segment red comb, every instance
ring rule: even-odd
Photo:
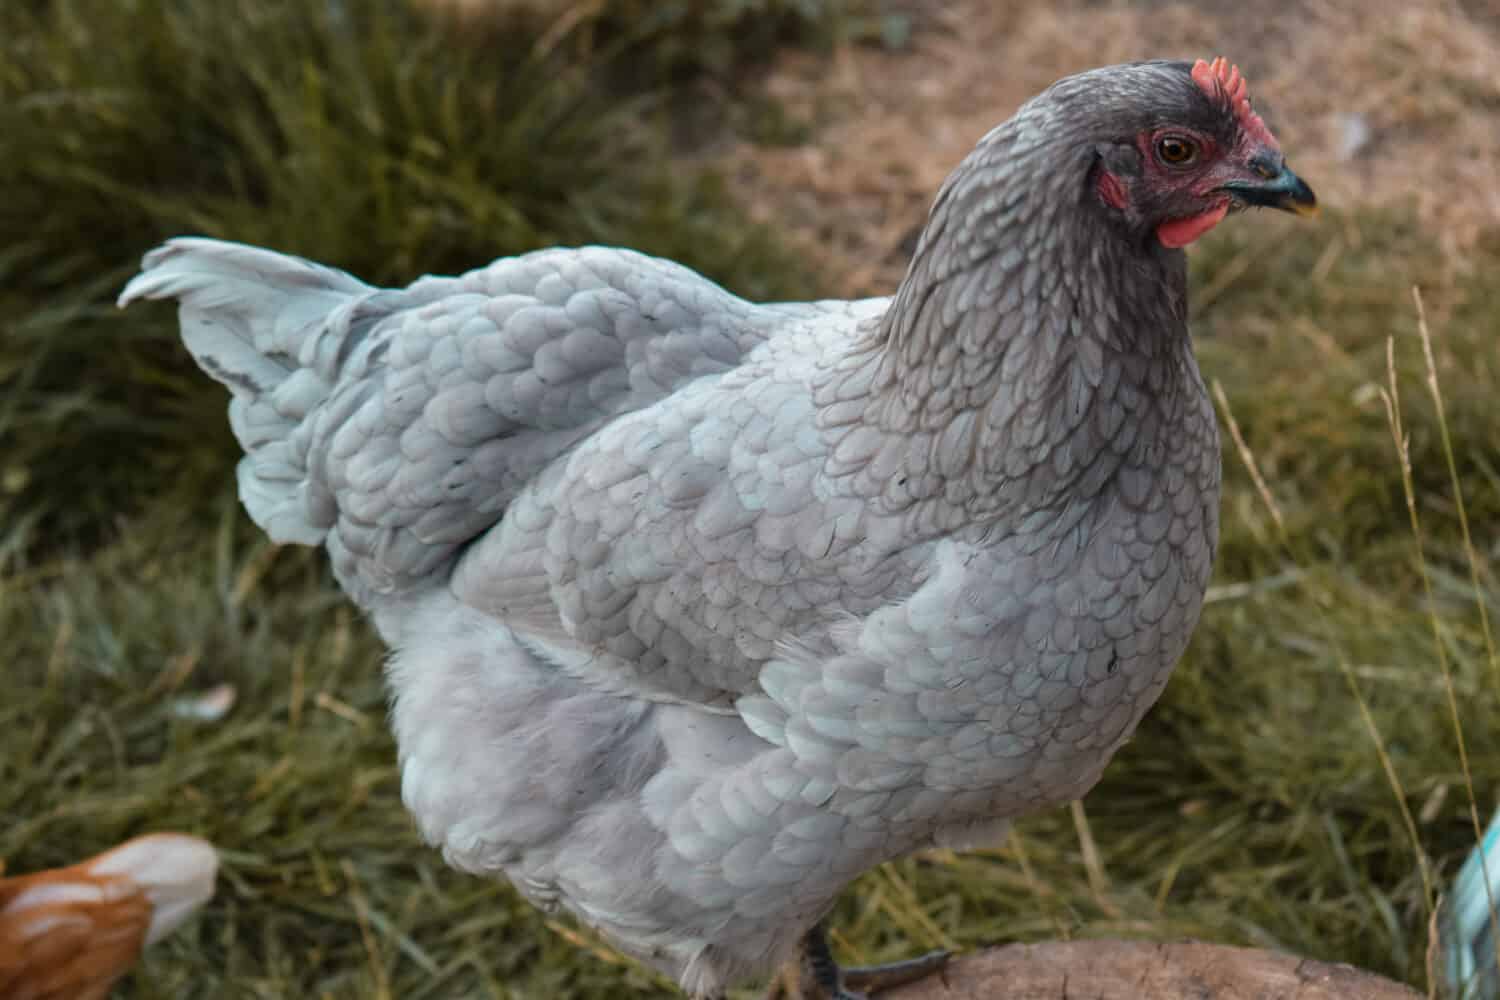
[[[1227,102],[1245,131],[1263,143],[1279,150],[1279,145],[1260,118],[1252,109],[1248,95],[1247,84],[1236,65],[1232,65],[1224,57],[1218,57],[1211,64],[1199,59],[1192,68],[1191,74],[1194,81],[1211,99]]]

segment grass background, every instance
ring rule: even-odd
[[[798,297],[844,290],[702,152],[719,140],[796,146],[817,128],[745,82],[790,48],[824,61],[853,45],[899,44],[922,16],[855,0],[517,2],[442,14],[393,0],[15,0],[0,6],[0,658],[0,857],[13,872],[65,863],[144,830],[176,828],[210,837],[224,853],[219,893],[203,917],[154,949],[118,992],[129,997],[670,997],[669,986],[494,885],[451,873],[418,840],[401,806],[376,644],[311,552],[271,547],[237,508],[223,393],[191,368],[168,307],[116,313],[111,300],[148,246],[188,230],[306,254],[389,284],[552,243],[614,242],[678,258],[752,298]],[[1246,450],[1226,444],[1223,544],[1214,588],[1195,642],[1164,697],[1082,807],[1031,818],[993,852],[924,854],[866,875],[839,906],[834,937],[846,957],[879,961],[928,948],[1065,936],[1200,937],[1352,962],[1424,987],[1432,901],[1474,841],[1469,786],[1484,818],[1500,790],[1500,671],[1489,630],[1500,609],[1500,442],[1492,403],[1500,391],[1500,233],[1481,233],[1456,260],[1416,207],[1336,206],[1315,226],[1258,216],[1225,226],[1193,254],[1195,325],[1204,373],[1219,383]],[[223,682],[237,690],[235,708],[217,723],[182,718],[178,701]],[[1411,286],[1423,292],[1443,409],[1434,402]],[[1402,422],[1393,437],[1387,404],[1394,384]],[[1242,454],[1253,455],[1267,487],[1257,488]]]

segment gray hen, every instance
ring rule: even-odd
[[[376,290],[339,271],[244,245],[179,238],[152,252],[120,300],[177,298],[185,342],[204,370],[231,389],[242,502],[274,540],[327,547],[338,579],[387,642],[404,799],[428,839],[462,870],[503,875],[540,907],[564,907],[701,998],[799,955],[816,991],[852,997],[817,928],[843,886],[867,868],[921,847],[993,841],[1011,818],[1083,796],[1159,694],[1194,628],[1215,552],[1220,466],[1216,424],[1187,338],[1184,245],[1245,204],[1311,211],[1315,202],[1249,104],[1239,73],[1220,62],[1115,65],[1061,80],[984,138],[942,187],[906,277],[893,299],[764,305],[745,302],[684,267],[617,248],[549,249],[399,290]]]

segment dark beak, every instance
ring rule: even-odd
[[[1260,179],[1231,181],[1223,185],[1221,189],[1243,204],[1275,208],[1306,216],[1315,216],[1318,212],[1318,204],[1313,191],[1278,157],[1256,157],[1250,165]]]

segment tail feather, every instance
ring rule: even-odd
[[[316,494],[308,475],[308,454],[314,430],[310,418],[333,390],[340,366],[368,325],[353,323],[359,307],[378,291],[343,272],[299,258],[241,244],[201,238],[177,238],[146,254],[141,271],[123,290],[117,303],[122,307],[140,299],[179,299],[183,340],[200,367],[234,394],[229,413],[233,431],[246,452],[238,471],[241,497],[251,516],[276,542],[321,544],[334,518],[331,503]]]
[[[182,834],[158,833],[139,837],[72,866],[0,879],[0,996],[42,998],[105,998],[111,986],[137,962],[142,948],[153,944],[185,922],[212,897],[218,864],[217,852],[206,840]]]
[[[121,306],[140,299],[177,298],[184,342],[203,369],[231,390],[230,423],[246,454],[238,469],[240,496],[250,516],[276,541],[325,546],[343,590],[367,610],[391,596],[441,581],[460,552],[500,522],[510,502],[551,464],[608,421],[657,402],[696,378],[725,372],[789,318],[815,319],[821,306],[758,310],[681,266],[606,247],[556,248],[504,259],[455,277],[427,276],[399,289],[375,289],[335,269],[248,245],[182,237],[153,250],[120,296]]]
[[[90,875],[124,875],[141,888],[153,906],[144,944],[148,947],[177,928],[213,896],[218,863],[217,853],[210,843],[199,838],[176,833],[160,833],[138,837],[91,860],[85,867]]]

